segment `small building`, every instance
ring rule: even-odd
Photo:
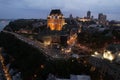
[[[85,18],[78,18],[78,21],[83,22],[87,22],[91,21],[91,19],[87,17],[83,17]]]

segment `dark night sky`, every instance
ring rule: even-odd
[[[112,19],[116,20],[120,20],[120,0],[0,0],[0,18],[4,18],[9,19],[14,18],[12,19],[21,18],[46,18],[49,13],[51,9],[61,9],[63,13],[66,17],[70,15],[68,14],[73,14],[74,17],[78,16],[81,17],[86,16],[86,13],[89,9],[92,13],[92,15],[94,15],[97,19],[98,13],[103,13],[107,15],[109,20],[113,20]]]

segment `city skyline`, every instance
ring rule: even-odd
[[[120,11],[118,11],[120,7],[119,2],[120,4],[120,1],[118,0],[114,0],[114,5],[113,2],[108,0],[104,1],[98,0],[89,0],[85,1],[75,0],[76,1],[70,0],[51,0],[53,1],[47,0],[20,0],[22,1],[14,0],[9,0],[11,1],[4,0],[0,0],[0,18],[12,19],[23,18],[47,18],[47,16],[51,9],[61,9],[61,10],[65,16],[66,17],[70,16],[69,15],[69,14],[73,14],[73,17],[80,16],[78,17],[82,17],[86,16],[87,11],[90,10],[93,16],[95,16],[95,18],[97,18],[99,13],[103,13],[107,15],[108,18],[106,19],[111,20],[120,20]]]

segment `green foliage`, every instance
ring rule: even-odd
[[[4,30],[13,31],[13,32],[18,31],[22,29],[26,30],[30,30],[34,32],[39,32],[39,29],[41,31],[46,28],[47,25],[39,25],[36,27],[32,26],[37,23],[38,24],[43,21],[46,22],[45,20],[41,20],[37,19],[39,20],[35,19],[19,19],[14,21],[13,21],[8,24],[4,29]]]

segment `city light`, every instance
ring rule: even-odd
[[[50,45],[52,41],[51,37],[48,36],[43,38],[44,42],[44,46],[49,46]]]
[[[115,57],[112,53],[111,51],[104,51],[103,56],[103,58],[108,60],[112,61],[116,58]]]
[[[90,55],[93,57],[102,58],[102,56],[100,52],[99,54],[96,50],[94,53],[95,54]]]
[[[99,53],[95,51],[94,54],[96,55],[100,54]]]
[[[44,69],[44,65],[40,65],[40,68]]]
[[[118,53],[119,58],[120,57],[120,53]]]
[[[71,52],[71,48],[67,48],[69,49],[65,49],[65,53],[70,53]]]
[[[73,46],[75,43],[77,39],[77,35],[75,34],[71,36],[70,37],[67,42],[68,45]]]
[[[51,44],[51,41],[44,41],[44,45],[47,46]]]
[[[120,46],[115,46],[117,48],[114,48],[114,44],[116,44],[115,45],[120,43],[119,38],[119,32],[118,28],[113,27],[113,25],[117,27],[120,26],[120,22],[114,23],[114,21],[111,21],[107,20],[107,15],[106,15],[102,13],[98,14],[98,18],[95,18],[92,16],[90,11],[88,11],[86,16],[82,18],[83,17],[77,16],[76,18],[72,17],[72,13],[69,18],[65,18],[60,10],[61,9],[53,9],[48,16],[47,19],[28,19],[16,20],[12,22],[4,29],[1,32],[3,36],[1,37],[0,38],[2,47],[5,48],[1,53],[0,51],[0,80],[2,79],[1,76],[2,74],[6,79],[7,80],[18,80],[18,77],[22,77],[21,78],[30,80],[30,78],[33,79],[37,79],[42,80],[40,79],[54,80],[58,78],[56,77],[68,77],[68,74],[86,74],[90,75],[92,79],[91,80],[101,79],[102,80],[110,80],[105,78],[110,78],[113,80],[115,80],[111,78],[113,78],[120,80],[119,75],[120,54],[120,50],[119,48]],[[27,68],[30,65],[23,65],[26,64],[29,63],[34,64],[35,65],[31,65],[31,69]],[[77,77],[77,78],[70,79],[68,80],[80,79],[82,79]],[[7,36],[8,34],[13,35],[13,36]],[[20,47],[16,47],[17,43]],[[24,73],[22,69],[25,69],[25,73]],[[19,41],[20,41],[24,42],[20,44]],[[13,41],[14,37],[16,41]],[[24,43],[28,43],[25,46]],[[16,79],[13,79],[14,75]],[[10,42],[13,44],[8,44]],[[10,38],[10,40],[6,40]],[[9,47],[5,47],[5,46],[5,45]],[[4,52],[4,50],[8,50]],[[19,74],[16,72],[20,72]],[[49,74],[51,74],[50,76],[49,78]],[[8,52],[7,54],[5,53]],[[15,55],[13,54],[16,53]],[[12,64],[13,66],[10,65]],[[93,74],[96,73],[98,74]]]

